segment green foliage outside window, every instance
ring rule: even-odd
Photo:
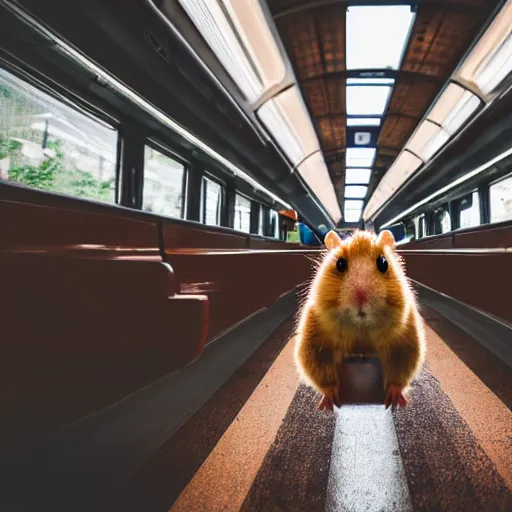
[[[18,155],[22,145],[16,141],[0,137],[0,160],[10,157],[10,166],[8,172],[9,181],[14,181],[22,184],[40,189],[59,192],[77,197],[81,197],[103,201],[109,201],[112,195],[113,178],[106,180],[100,180],[96,178],[89,172],[76,169],[66,169],[63,162],[64,156],[61,150],[61,144],[59,140],[47,143],[47,149],[52,150],[53,156],[46,157],[38,166],[28,165],[16,165]]]

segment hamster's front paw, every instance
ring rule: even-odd
[[[327,410],[332,411],[334,405],[339,407],[340,403],[340,386],[325,389],[321,400],[318,406],[318,410]]]
[[[405,407],[407,403],[407,399],[403,396],[403,390],[404,388],[391,382],[388,386],[384,403],[386,409],[388,409],[390,405],[394,408],[398,407],[398,405]]]

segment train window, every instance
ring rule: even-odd
[[[450,231],[451,229],[451,220],[449,212],[445,210],[441,215],[440,218],[441,233],[445,233]]]
[[[149,146],[145,146],[145,153],[143,193],[143,202],[142,209],[151,212],[161,215],[179,218],[183,217],[183,196],[185,169],[183,164],[163,154]]]
[[[427,235],[426,226],[426,218],[425,214],[423,214],[418,217],[418,239],[425,237]]]
[[[235,208],[234,229],[250,233],[250,223],[251,201],[248,199],[236,193],[235,202]]]
[[[495,183],[494,183],[489,187],[490,197],[490,222],[498,222],[512,219],[512,175]]]
[[[271,235],[269,235],[275,238],[279,239],[279,216],[278,212],[274,210],[270,210],[270,227],[269,231]]]
[[[481,221],[480,214],[480,209],[479,196],[478,191],[474,191],[473,193],[465,197],[460,200],[460,228],[465,228],[472,227],[480,225]]]
[[[201,218],[203,223],[207,225],[221,225],[221,214],[223,194],[223,187],[218,183],[206,177],[203,177],[202,182]]]
[[[35,188],[103,202],[115,203],[117,149],[118,134],[116,130],[98,119],[93,118],[56,99],[10,73],[4,69],[0,69],[0,179],[15,182]]]
[[[259,211],[258,230],[258,234],[260,235],[264,235],[264,231],[265,225],[264,227],[265,220],[264,209],[262,205],[260,205]]]

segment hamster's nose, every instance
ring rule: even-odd
[[[369,300],[369,296],[368,291],[362,288],[356,288],[354,293],[356,305],[360,308],[365,305],[368,301]]]

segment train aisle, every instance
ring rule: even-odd
[[[423,306],[422,313],[427,322],[428,355],[426,364],[412,391],[410,406],[392,413],[381,406],[344,406],[333,414],[316,410],[319,396],[300,383],[292,363],[293,343],[288,341],[293,321],[286,320],[260,348],[170,440],[161,446],[117,493],[111,502],[122,503],[121,510],[196,512],[352,511],[429,511],[512,511],[512,383],[510,368],[435,311]]]

